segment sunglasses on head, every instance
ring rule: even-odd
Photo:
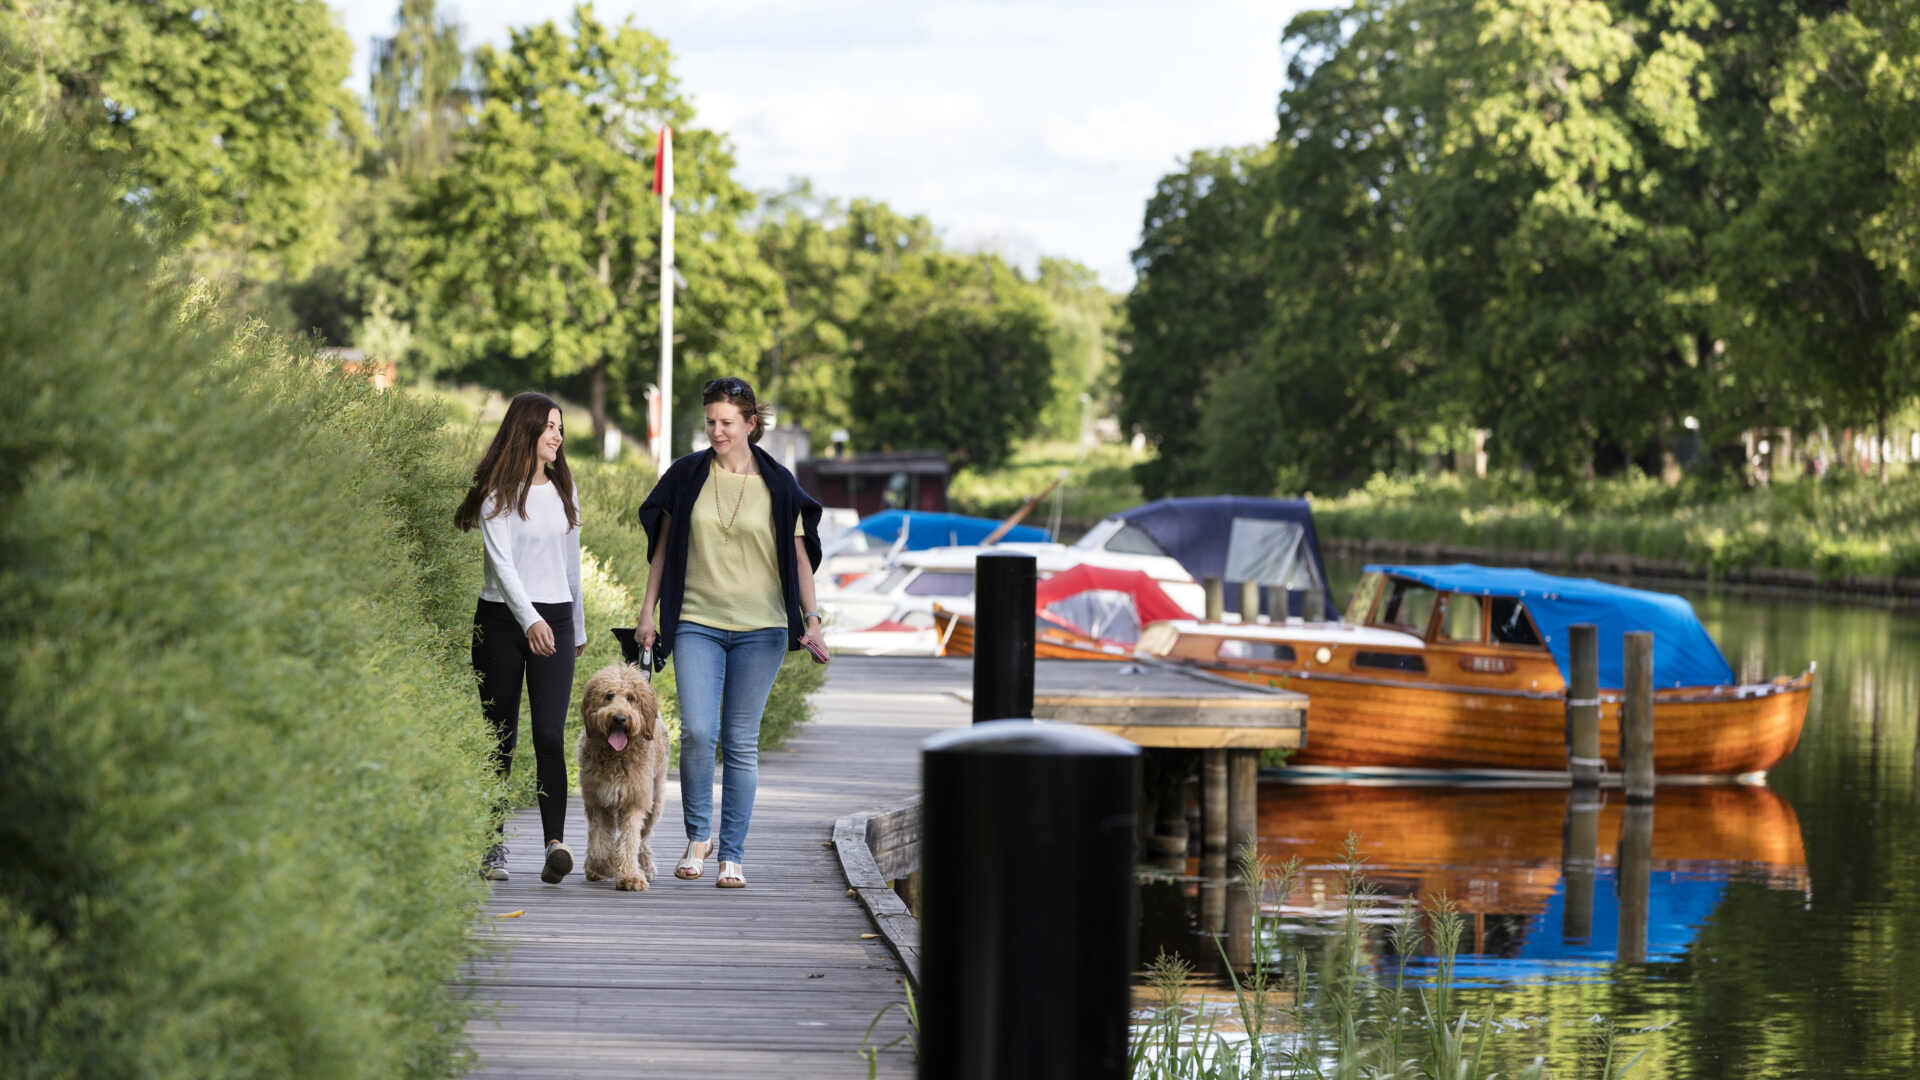
[[[752,396],[752,392],[749,386],[741,379],[732,377],[725,377],[712,380],[706,384],[703,394],[721,393],[730,396]]]

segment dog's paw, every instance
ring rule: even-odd
[[[650,852],[643,849],[638,856],[639,866],[642,876],[650,880],[656,873],[653,859]]]
[[[646,891],[649,886],[647,878],[637,874],[621,875],[616,881],[615,888],[620,891]]]
[[[597,881],[606,880],[610,875],[606,874],[595,864],[589,863],[584,867],[583,872],[585,879],[589,881]]]

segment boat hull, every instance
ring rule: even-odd
[[[1289,758],[1289,765],[1453,770],[1478,769],[1563,773],[1567,767],[1565,693],[1491,690],[1331,674],[1272,674],[1198,665],[1226,676],[1308,695],[1306,744]],[[1657,775],[1735,776],[1765,772],[1787,756],[1797,743],[1806,714],[1813,676],[1810,671],[1796,678],[1743,687],[1668,691],[1656,694],[1653,712],[1654,769]],[[1610,772],[1621,770],[1619,738],[1620,695],[1603,691],[1600,713],[1600,752]]]
[[[1036,630],[1035,655],[1037,659],[1070,659],[1108,661],[1122,661],[1131,659],[1131,653],[1093,638],[1056,628]],[[937,605],[934,612],[937,637],[941,643],[937,655],[953,657],[972,656],[974,652],[975,620],[971,615],[957,614]]]

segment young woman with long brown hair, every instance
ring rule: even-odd
[[[479,678],[482,709],[497,738],[497,768],[503,781],[511,772],[523,678],[528,692],[540,811],[545,843],[541,880],[556,884],[572,869],[573,857],[563,838],[568,784],[563,732],[571,700],[574,662],[585,647],[584,611],[581,602],[579,518],[573,482],[565,457],[562,410],[548,397],[531,392],[514,396],[453,520],[462,531],[480,527],[483,536],[485,581],[475,612],[472,663]],[[481,875],[493,880],[507,880],[505,843],[495,842],[482,860]]]

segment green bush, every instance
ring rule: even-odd
[[[1838,473],[1825,479],[1802,478],[1748,491],[1689,479],[1671,488],[1636,472],[1565,494],[1544,490],[1522,475],[1498,475],[1479,480],[1450,475],[1376,477],[1360,489],[1334,499],[1314,500],[1315,521],[1323,538],[1373,539],[1480,547],[1509,552],[1548,552],[1563,555],[1624,555],[1685,563],[1714,575],[1762,567],[1813,571],[1822,581],[1854,576],[1879,578],[1911,575],[1920,562],[1920,485],[1908,478],[1886,484]]]
[[[473,871],[495,792],[459,633],[472,597],[445,580],[448,561],[464,557],[445,520],[460,490],[433,411],[325,370],[299,349],[181,314],[181,291],[154,283],[158,254],[133,238],[102,183],[45,144],[0,134],[0,372],[0,461],[0,663],[8,752],[0,757],[0,1076],[435,1076],[461,1071],[468,1005],[453,987],[485,889]]]

